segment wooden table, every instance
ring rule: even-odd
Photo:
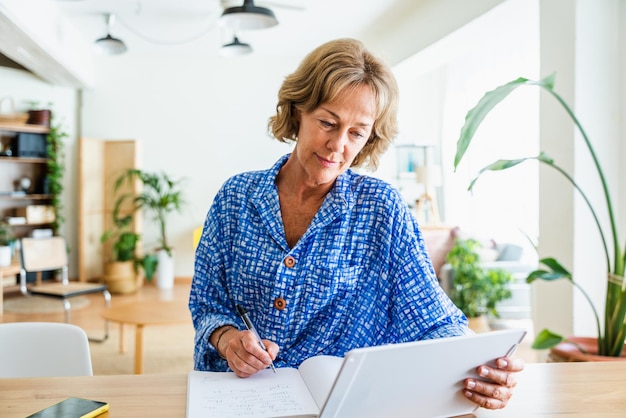
[[[97,417],[153,417],[184,418],[186,409],[186,375],[147,374],[143,375],[94,376],[48,378],[0,379],[0,418],[22,418],[69,397],[80,397],[109,402],[110,411]]]
[[[110,321],[120,323],[120,352],[125,352],[124,324],[134,324],[136,329],[135,334],[135,361],[134,370],[135,374],[141,374],[143,371],[143,330],[146,325],[167,325],[190,322],[191,318],[190,313],[185,303],[160,300],[143,301],[132,302],[117,306],[114,306],[101,312],[102,317]]]
[[[101,417],[151,417],[184,418],[186,411],[187,374],[165,375],[164,374],[48,378],[0,379],[0,418],[22,417],[72,396],[84,397],[110,402],[110,411]],[[509,404],[505,409],[496,411],[478,409],[474,417],[525,417],[548,416],[587,417],[623,417],[626,410],[626,362],[593,363],[538,363],[528,364],[525,371],[519,375],[519,383]]]
[[[3,281],[4,277],[13,276],[19,274],[21,269],[21,266],[18,261],[14,259],[11,265],[7,266],[0,267],[0,316],[4,315],[3,314],[3,295],[4,291],[3,287]]]

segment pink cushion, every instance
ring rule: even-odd
[[[420,228],[425,241],[426,247],[431,259],[435,272],[438,278],[442,267],[446,262],[446,257],[449,251],[453,248],[455,239],[455,232],[456,228],[438,226],[434,227],[425,226]]]

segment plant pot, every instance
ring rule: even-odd
[[[119,262],[112,262],[105,264],[104,283],[108,286],[108,290],[112,293],[117,294],[126,294],[135,292],[138,288],[137,283],[137,275],[135,270],[133,261],[125,261]]]
[[[622,357],[603,356],[597,354],[598,350],[597,338],[589,337],[570,337],[567,339],[575,343],[567,342],[562,342],[550,349],[548,359],[548,361],[555,362],[588,362],[592,361],[596,362],[601,361],[626,361],[626,353],[622,352]],[[579,346],[583,348],[586,352],[582,352]]]
[[[490,328],[488,319],[486,315],[480,315],[482,316],[468,318],[468,322],[469,328],[473,330],[476,333],[481,333],[491,331],[491,326]]]
[[[0,246],[0,267],[6,267],[11,265],[12,257],[12,248],[9,246]]]
[[[174,284],[174,264],[173,251],[171,256],[164,250],[158,250],[157,253],[158,261],[156,277],[156,283],[158,288],[163,289],[172,289]]]
[[[28,118],[27,123],[30,124],[41,125],[49,127],[50,125],[51,114],[51,110],[45,109],[39,110],[32,110],[28,111]]]

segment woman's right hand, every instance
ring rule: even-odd
[[[229,366],[235,373],[239,377],[248,377],[268,367],[276,357],[279,351],[279,346],[275,343],[269,340],[262,340],[268,351],[262,349],[253,333],[247,330],[240,331],[233,327],[229,327],[221,336],[215,347],[220,355],[227,360]],[[219,329],[215,332],[222,332]]]

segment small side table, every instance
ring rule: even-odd
[[[4,315],[3,314],[3,300],[4,288],[3,281],[4,277],[6,277],[19,274],[21,269],[19,262],[14,259],[11,265],[7,266],[0,267],[0,316]]]
[[[143,371],[143,332],[144,326],[151,325],[167,325],[181,323],[191,322],[191,316],[186,304],[179,302],[156,300],[146,301],[130,302],[104,310],[101,314],[103,318],[120,323],[120,352],[125,352],[124,333],[124,324],[134,324],[136,329],[135,334],[135,357],[134,374],[141,374]]]

